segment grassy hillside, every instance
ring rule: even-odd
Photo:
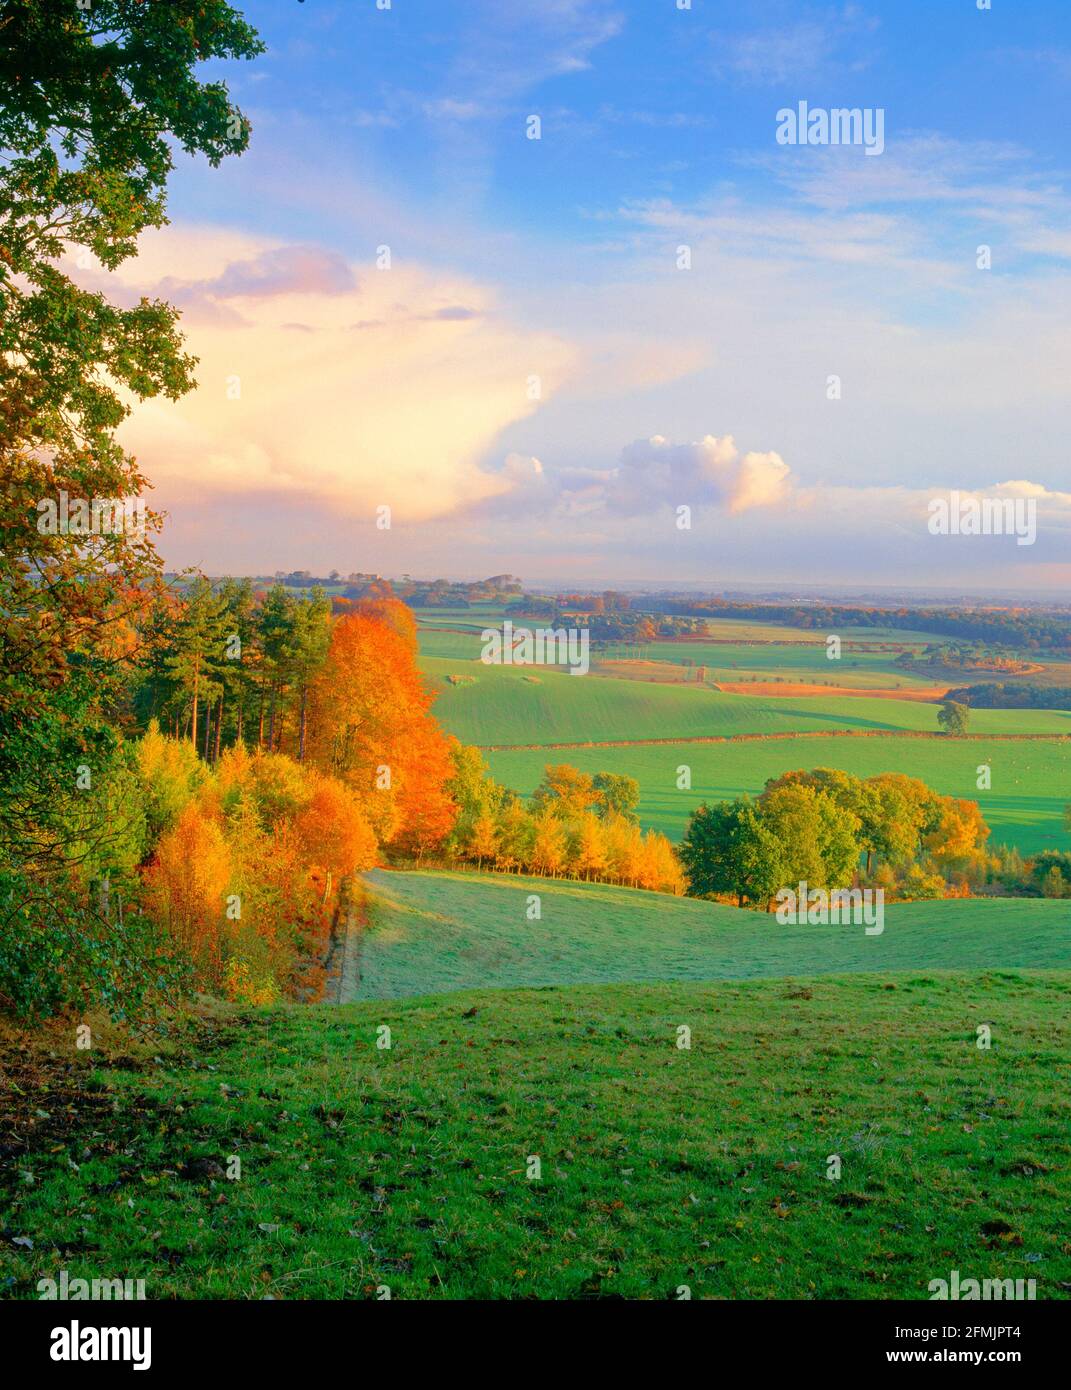
[[[4,1170],[5,1229],[0,1274],[8,1296],[35,1298],[37,1280],[66,1268],[71,1277],[144,1277],[148,1298],[370,1298],[574,1298],[708,1298],[924,1298],[933,1277],[1036,1279],[1038,1299],[1066,1298],[1071,1269],[1066,1213],[1071,1100],[1056,1080],[1071,1048],[1071,974],[925,973],[819,978],[802,987],[781,980],[475,992],[412,1000],[230,1014],[151,1041],[139,1054],[100,1036],[91,1052],[75,1052],[69,1027],[36,1054],[0,1037],[4,1075],[22,1080],[8,1113],[19,1111],[17,1165]],[[976,1027],[991,1025],[991,1050],[976,1047]],[[690,1050],[676,1047],[680,1025],[691,1028]],[[392,1031],[389,1051],[375,1045],[384,1024]],[[840,1178],[828,1179],[830,1155],[840,1157]],[[241,1176],[224,1175],[236,1154]]]
[[[726,744],[676,744],[564,750],[560,752],[512,750],[487,755],[494,777],[526,795],[536,787],[547,762],[566,761],[588,772],[604,769],[632,775],[641,783],[641,820],[679,840],[691,811],[704,799],[712,801],[761,792],[766,780],[793,768],[838,767],[865,777],[892,770],[920,777],[939,792],[979,800],[995,841],[1017,845],[1025,852],[1069,846],[1062,820],[1064,806],[1071,798],[1071,744],[1059,740],[1032,742],[840,738],[835,737]],[[978,791],[976,768],[984,762],[992,767],[992,790]],[[689,765],[693,782],[689,791],[676,790],[677,767]]]
[[[466,742],[481,745],[520,745],[622,739],[674,738],[751,733],[818,732],[839,729],[937,731],[937,706],[919,702],[835,695],[800,698],[761,697],[723,693],[697,687],[665,685],[594,676],[576,677],[548,668],[509,668],[425,656],[421,663],[437,696],[433,712],[447,730]],[[1071,711],[982,710],[971,713],[972,733],[1071,733]],[[470,683],[454,686],[446,680],[451,674],[471,678]]]
[[[1068,904],[1043,900],[976,900],[888,905],[883,935],[868,937],[861,926],[782,926],[771,916],[700,901],[610,886],[487,874],[374,872],[366,877],[372,889],[369,928],[361,934],[359,999],[391,998],[456,989],[671,980],[771,977],[882,970],[1033,968],[1071,968],[1071,911]],[[527,920],[530,894],[541,898],[541,920]]]

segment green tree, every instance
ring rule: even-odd
[[[86,875],[129,864],[142,833],[117,727],[140,642],[167,633],[166,622],[146,622],[161,568],[152,540],[159,519],[120,506],[141,496],[147,481],[115,439],[132,399],[177,398],[192,386],[193,359],[183,350],[174,307],[156,299],[121,305],[79,283],[82,270],[114,269],[134,253],[140,232],[164,224],[164,192],[175,146],[214,162],[245,147],[250,129],[218,80],[202,84],[193,75],[200,62],[261,52],[255,33],[224,0],[174,0],[162,5],[123,0],[0,0],[0,524],[5,538],[0,556],[0,878],[4,880],[0,951],[21,996],[50,1007],[97,1002],[116,1012],[153,945],[128,928],[144,919],[91,908],[79,895]],[[73,529],[58,520],[66,510],[77,519]]]
[[[614,814],[632,823],[638,823],[637,807],[639,803],[640,789],[637,779],[627,775],[608,772],[597,772],[593,780],[593,785],[599,799],[598,814],[604,819]]]
[[[1063,851],[1042,851],[1030,861],[1030,877],[1035,888],[1047,897],[1062,897],[1071,895],[1071,853]]]
[[[679,850],[692,894],[701,897],[728,895],[735,896],[740,907],[746,902],[768,902],[786,881],[784,849],[778,837],[764,824],[751,800],[745,797],[711,806],[703,804],[692,814]]]
[[[169,644],[163,662],[177,699],[184,708],[181,730],[188,729],[191,742],[201,749],[207,761],[210,751],[211,716],[213,703],[223,692],[226,668],[227,614],[225,597],[215,591],[209,580],[199,576],[190,586],[172,628]],[[203,709],[205,730],[202,741],[199,735],[199,713]]]
[[[861,852],[857,837],[860,821],[855,814],[841,807],[827,794],[802,782],[775,787],[763,793],[758,803],[762,823],[782,844],[788,883],[806,882],[814,888],[845,887],[851,882]]]
[[[245,147],[250,129],[220,82],[199,83],[193,69],[210,58],[253,56],[262,47],[245,21],[222,0],[175,0],[167,5],[98,0],[89,8],[70,0],[0,0],[0,468],[4,545],[0,560],[0,716],[27,718],[66,679],[76,658],[95,663],[99,691],[114,671],[112,634],[140,610],[146,580],[160,568],[151,539],[158,520],[149,516],[144,526],[109,524],[90,536],[58,528],[43,529],[39,505],[134,499],[147,481],[116,441],[115,430],[130,411],[122,396],[177,398],[192,386],[193,359],[183,351],[175,308],[159,300],[121,306],[75,282],[72,259],[113,269],[135,253],[139,233],[164,223],[164,189],[175,143],[214,162]]]
[[[188,154],[204,154],[212,166],[247,147],[250,127],[219,80],[203,83],[194,75],[197,65],[218,58],[249,58],[264,50],[254,31],[225,0],[170,0],[167,5],[98,0],[84,7],[75,0],[2,0],[0,7],[0,295],[0,356],[4,358],[6,391],[29,385],[32,413],[23,422],[26,441],[56,452],[77,468],[76,479],[107,495],[127,495],[121,487],[95,485],[121,483],[131,467],[112,431],[127,412],[115,387],[121,385],[138,396],[179,395],[190,387],[192,361],[182,350],[173,307],[147,299],[126,308],[76,284],[62,259],[74,249],[110,270],[135,254],[139,233],[166,222],[164,194],[176,144]]]
[[[447,841],[447,848],[454,853],[465,853],[472,840],[475,825],[482,817],[495,815],[502,803],[503,791],[491,778],[486,761],[479,749],[453,740],[450,747],[450,754],[454,769],[453,775],[446,784],[445,791],[458,808],[458,814]]]
[[[330,644],[330,605],[321,588],[315,587],[308,599],[297,604],[293,613],[290,647],[290,673],[295,690],[298,707],[298,761],[304,761],[306,746],[308,699],[311,682],[323,667]]]
[[[258,612],[258,637],[261,656],[260,681],[260,701],[258,723],[258,746],[264,743],[264,721],[267,714],[267,748],[273,752],[277,747],[276,720],[280,704],[284,702],[288,691],[291,672],[295,600],[281,584],[275,584],[267,594]]]
[[[970,707],[952,700],[945,700],[938,711],[938,723],[947,735],[961,735],[967,732],[969,723]]]

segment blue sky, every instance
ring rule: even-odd
[[[171,517],[169,560],[220,569],[330,568],[463,574],[510,569],[538,582],[662,579],[696,583],[807,582],[1058,588],[1071,576],[1071,485],[1068,480],[1071,252],[1066,141],[1071,62],[1071,9],[1066,4],[921,0],[854,4],[648,0],[443,0],[259,0],[242,7],[269,47],[253,64],[216,64],[255,129],[249,153],[217,170],[180,158],[169,201],[173,227],[126,278],[140,290],[165,281],[205,368],[198,400],[134,416],[130,436]],[[1038,500],[1038,544],[928,536],[926,498],[956,488],[985,494],[1004,487]],[[881,108],[885,150],[778,145],[777,111],[806,100],[812,108]],[[218,379],[242,378],[242,401],[222,410]],[[375,528],[375,508],[392,507],[390,531]],[[679,505],[693,508],[689,532],[675,524]],[[543,123],[539,141],[525,138],[531,115]]]

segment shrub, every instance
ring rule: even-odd
[[[159,1003],[175,998],[188,982],[188,970],[152,921],[139,910],[136,885],[111,883],[105,900],[99,884],[93,889],[73,876],[45,880],[5,871],[0,874],[0,1006],[22,1019],[41,1018],[71,1009],[103,1010],[115,1021],[138,1022]]]

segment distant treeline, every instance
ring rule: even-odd
[[[1071,709],[1071,687],[1063,686],[1044,687],[1023,683],[984,683],[950,690],[944,699],[978,708],[1011,709]]]
[[[1071,615],[1017,611],[996,612],[961,609],[880,609],[826,605],[820,606],[784,605],[735,602],[716,599],[687,602],[650,596],[633,602],[648,611],[691,616],[747,619],[760,622],[775,622],[811,630],[834,631],[845,626],[927,631],[962,639],[1031,650],[1071,650]]]

